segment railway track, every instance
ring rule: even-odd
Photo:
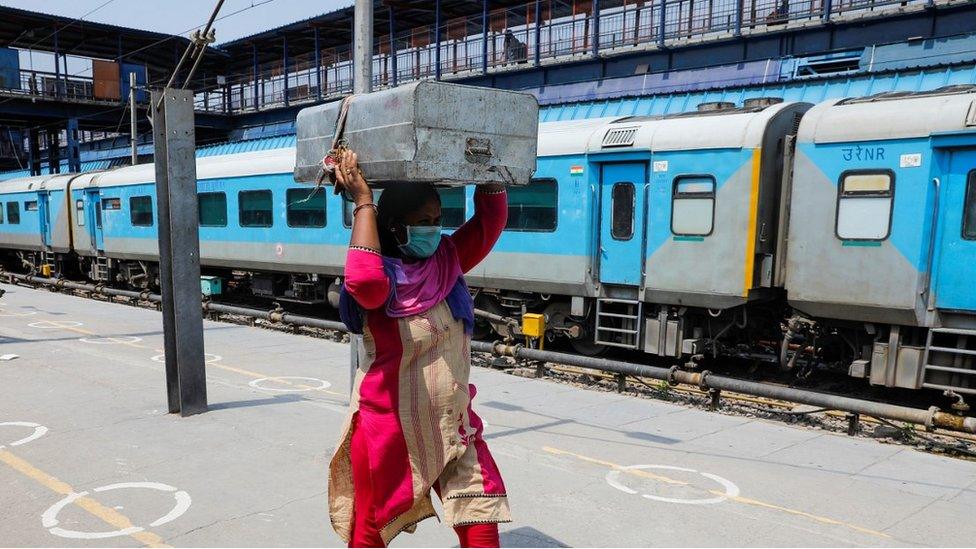
[[[678,401],[727,413],[751,413],[773,418],[801,418],[818,423],[818,427],[839,431],[846,430],[850,435],[861,434],[863,425],[886,426],[904,443],[917,445],[920,441],[929,448],[972,459],[976,458],[976,418],[943,411],[934,406],[927,409],[859,399],[847,396],[715,374],[707,371],[687,371],[674,367],[669,368],[527,348],[508,342],[473,341],[472,350],[486,358],[481,362],[497,367],[498,359],[506,360],[509,369],[519,373],[531,372],[536,377],[546,376],[558,381],[588,385],[601,384],[604,389]],[[212,319],[296,330],[301,327],[317,331],[311,335],[340,339],[346,327],[338,321],[290,313],[277,306],[271,309],[261,309],[237,304],[203,301],[202,306]],[[5,283],[69,292],[91,298],[99,297],[135,306],[158,308],[161,297],[148,291],[139,292],[15,273],[2,272],[0,278]]]

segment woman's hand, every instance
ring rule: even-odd
[[[372,202],[372,192],[369,187],[358,166],[358,157],[356,153],[351,150],[347,149],[341,152],[338,161],[337,169],[335,173],[338,189],[347,191],[357,206]]]

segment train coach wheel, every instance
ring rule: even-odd
[[[592,357],[596,357],[605,353],[608,349],[607,345],[598,344],[589,339],[571,339],[570,344],[575,352],[581,355]]]

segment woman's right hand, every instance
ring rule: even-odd
[[[369,187],[358,166],[358,157],[356,153],[351,150],[347,149],[342,151],[338,160],[336,175],[337,184],[340,186],[340,190],[346,190],[357,206],[366,203],[372,203],[372,192]]]

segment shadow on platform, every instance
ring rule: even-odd
[[[532,527],[522,527],[512,530],[500,532],[500,541],[502,547],[568,547],[570,546]]]
[[[548,428],[569,424],[583,425],[616,432],[633,439],[660,444],[675,444],[681,442],[677,439],[655,435],[643,432],[616,429],[603,425],[597,425],[573,419],[560,418],[527,409],[521,406],[499,401],[489,401],[479,404],[482,406],[510,412],[521,412],[552,420],[547,422],[525,427],[517,428],[486,434],[484,438],[489,440],[526,432],[539,431]]]
[[[292,403],[304,400],[300,395],[289,394],[287,395],[280,395],[268,398],[251,400],[224,402],[210,403],[208,407],[208,411],[214,411],[226,409],[245,408],[268,405]]]

